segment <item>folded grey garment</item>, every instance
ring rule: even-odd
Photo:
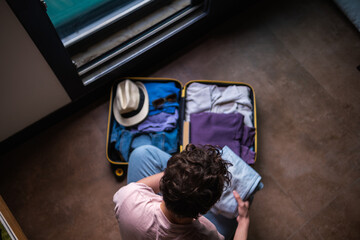
[[[216,85],[199,83],[194,82],[190,84],[187,88],[186,93],[186,101],[185,120],[190,122],[190,114],[195,113],[205,112],[222,113],[241,113],[245,117],[244,121],[246,126],[253,127],[253,108],[250,96],[251,89],[249,87],[245,86],[230,85],[226,87],[220,87]]]
[[[228,170],[232,175],[231,184],[223,193],[219,201],[210,209],[213,213],[222,215],[228,218],[234,218],[238,217],[237,204],[236,200],[233,195],[233,190],[236,190],[240,196],[244,201],[251,201],[255,192],[263,188],[264,184],[261,182],[261,176],[251,167],[243,160],[230,149],[229,147],[225,146],[222,150],[222,158],[233,164],[233,166],[229,166]]]

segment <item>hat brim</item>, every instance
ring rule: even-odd
[[[119,108],[117,104],[117,101],[113,101],[113,114],[117,122],[122,125],[126,127],[135,125],[139,123],[144,120],[147,116],[149,111],[149,99],[147,91],[143,83],[139,82],[135,82],[136,85],[143,91],[144,95],[144,102],[142,108],[139,113],[134,116],[127,118],[122,117],[118,110]]]

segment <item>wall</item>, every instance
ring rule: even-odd
[[[54,111],[62,107],[71,102],[71,100],[47,63],[29,36],[8,5],[4,0],[0,0],[0,141],[2,141]]]

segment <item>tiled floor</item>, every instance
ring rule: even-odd
[[[251,221],[248,239],[287,239],[291,240],[310,239],[360,239],[360,73],[356,68],[360,63],[360,34],[336,7],[332,1],[318,0],[307,0],[285,1],[264,1],[222,23],[172,61],[153,72],[150,76],[177,78],[184,83],[193,79],[202,79],[240,81],[248,83],[255,88],[258,114],[259,156],[255,168],[263,177],[265,188],[257,193],[250,212]],[[119,232],[113,213],[112,194],[126,182],[116,182],[105,157],[105,149],[108,107],[108,95],[36,136],[0,158],[0,192],[25,232],[29,239],[119,239]]]

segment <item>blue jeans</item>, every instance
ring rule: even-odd
[[[128,167],[127,178],[127,183],[136,182],[144,178],[164,171],[167,165],[167,162],[171,155],[165,152],[154,146],[150,145],[143,145],[133,150],[130,155]]]
[[[136,182],[141,179],[164,171],[167,165],[167,162],[171,156],[171,155],[163,151],[156,147],[149,145],[145,145],[137,148],[130,154],[127,177],[127,183]],[[227,239],[231,239],[233,236],[237,226],[237,222],[236,219],[229,219],[224,217],[220,215],[215,214],[210,211],[203,216],[208,218],[216,227],[219,232]]]

